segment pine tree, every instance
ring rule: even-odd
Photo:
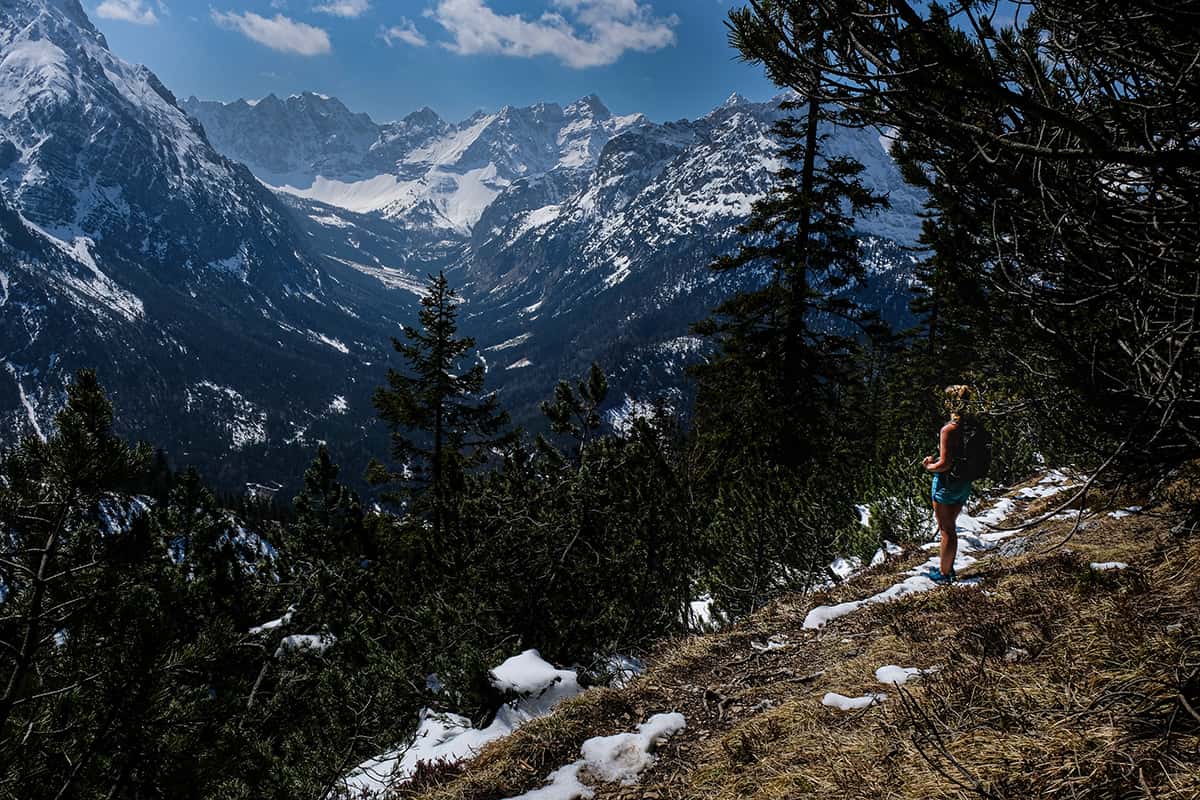
[[[4,645],[0,691],[0,741],[8,738],[13,710],[33,693],[29,685],[39,659],[52,642],[51,634],[74,614],[90,571],[95,566],[91,551],[94,535],[79,535],[79,525],[89,515],[102,494],[131,479],[148,459],[148,451],[129,447],[112,434],[112,409],[93,372],[81,371],[67,390],[67,404],[55,419],[56,435],[44,442],[30,435],[2,461],[0,488],[0,524],[6,532],[5,549],[9,551],[0,568],[0,581],[4,590],[5,619],[0,637]]]
[[[374,401],[379,415],[391,428],[391,456],[398,466],[394,471],[374,463],[370,475],[373,482],[399,488],[388,495],[394,501],[409,502],[411,511],[425,516],[431,524],[434,548],[445,545],[446,527],[452,522],[455,504],[463,488],[465,473],[486,461],[488,451],[512,441],[508,416],[500,407],[496,394],[482,395],[485,375],[483,364],[476,363],[463,370],[461,366],[476,344],[471,337],[457,338],[457,296],[442,272],[430,282],[421,302],[420,327],[404,326],[404,340],[393,339],[393,346],[406,362],[406,371],[389,369],[386,386],[376,390]]]
[[[554,433],[567,435],[577,441],[576,461],[580,459],[586,446],[598,433],[601,427],[600,410],[608,394],[608,382],[605,374],[598,364],[593,362],[586,377],[578,381],[574,389],[567,380],[560,380],[555,388],[553,400],[542,402],[541,408]],[[544,440],[539,439],[539,448],[548,454],[555,453]]]
[[[778,122],[775,132],[782,144],[784,167],[777,172],[774,190],[754,205],[750,219],[740,230],[746,239],[736,254],[717,260],[714,270],[754,276],[766,271],[768,279],[759,286],[740,293],[718,306],[711,318],[695,326],[697,332],[718,337],[721,355],[697,371],[701,381],[697,423],[705,437],[766,456],[769,461],[796,465],[809,463],[818,449],[827,449],[832,411],[840,392],[856,380],[856,337],[880,333],[876,318],[849,299],[846,293],[866,275],[854,229],[854,216],[887,207],[886,198],[871,193],[861,181],[862,164],[824,152],[825,126],[842,121],[814,91],[800,101],[785,101],[784,110],[804,112]],[[730,13],[731,42],[752,62],[761,40],[775,35],[774,21],[760,19],[748,8]],[[815,59],[818,72],[825,44],[819,30],[808,39],[795,42],[795,46]]]

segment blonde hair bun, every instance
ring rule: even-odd
[[[944,399],[946,407],[953,419],[959,419],[967,410],[968,405],[974,394],[973,390],[969,385],[959,384],[945,387],[944,392]]]

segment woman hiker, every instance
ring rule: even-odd
[[[954,564],[958,546],[956,528],[956,519],[970,495],[972,484],[970,480],[954,480],[950,475],[956,455],[960,453],[962,441],[962,422],[971,394],[971,387],[964,385],[953,385],[944,389],[944,403],[951,420],[941,428],[939,439],[939,455],[925,457],[923,463],[926,470],[933,473],[932,494],[933,507],[941,538],[940,545],[940,565],[929,569],[928,576],[937,583],[952,583],[955,579]]]

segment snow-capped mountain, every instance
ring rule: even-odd
[[[122,428],[209,464],[234,451],[247,457],[282,446],[326,412],[335,396],[350,395],[364,362],[376,360],[389,328],[382,312],[372,311],[373,291],[354,270],[332,267],[308,252],[287,208],[243,166],[220,155],[152,72],[114,56],[75,0],[0,0],[0,308],[0,429],[7,441],[16,430],[46,430],[63,398],[63,384],[78,367],[94,367],[114,395]]]
[[[645,121],[641,114],[615,118],[596,96],[586,97],[564,108],[552,103],[520,108],[508,106],[493,114],[480,112],[457,124],[448,124],[427,107],[397,122],[376,125],[366,114],[353,114],[337,99],[308,92],[281,100],[272,94],[252,103],[241,100],[226,105],[189,98],[182,107],[200,120],[220,151],[248,165],[265,184],[280,191],[359,213],[374,212],[405,225],[468,234],[494,199],[517,179],[558,169],[587,169],[594,165],[603,145],[619,132]]]
[[[167,447],[178,462],[199,462],[222,484],[295,478],[316,441],[327,439],[353,478],[362,459],[383,449],[362,442],[377,433],[369,396],[391,362],[388,344],[399,323],[412,320],[425,275],[445,268],[464,293],[463,328],[477,339],[493,386],[520,422],[532,422],[554,382],[598,360],[613,376],[616,423],[659,391],[680,392],[683,365],[704,352],[687,327],[737,286],[706,269],[714,257],[737,247],[736,227],[769,187],[779,163],[771,128],[780,115],[777,102],[752,103],[735,96],[703,118],[658,124],[639,114],[616,116],[594,95],[567,105],[510,106],[451,124],[427,108],[382,125],[316,93],[225,104],[190,99],[181,105],[147,68],[130,65],[111,52],[76,0],[0,0],[0,432],[47,430],[73,370],[93,366],[114,396],[122,429]],[[830,147],[864,162],[868,184],[891,195],[893,210],[858,222],[875,268],[867,294],[894,318],[902,318],[910,272],[904,247],[915,241],[921,197],[902,182],[884,139],[869,131],[828,130]]]
[[[593,95],[562,108],[551,103],[502,110],[450,124],[426,108],[399,122],[375,126],[373,136],[356,133],[365,121],[333,98],[305,95],[221,104],[190,100],[185,104],[229,157],[239,158],[292,205],[315,250],[392,288],[410,288],[403,275],[450,267],[469,297],[468,325],[484,347],[494,381],[516,408],[532,410],[553,380],[595,358],[631,379],[627,391],[638,393],[681,382],[683,362],[701,355],[699,343],[686,337],[687,327],[736,287],[706,269],[715,256],[737,247],[736,228],[770,186],[780,165],[772,127],[781,116],[778,100],[757,104],[735,95],[703,118],[658,124],[641,115],[615,116]],[[870,130],[826,130],[831,151],[863,162],[866,183],[890,196],[892,209],[858,221],[875,270],[866,292],[895,321],[905,320],[910,257],[903,249],[916,242],[922,196],[905,183],[888,152],[888,139]],[[315,109],[322,109],[322,146],[273,147],[306,126]],[[292,152],[286,170],[263,153]],[[351,160],[344,145],[354,138],[359,157]]]

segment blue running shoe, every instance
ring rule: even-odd
[[[926,575],[933,581],[938,584],[945,585],[953,583],[956,579],[955,571],[953,569],[947,574],[943,574],[938,567],[931,567]]]

